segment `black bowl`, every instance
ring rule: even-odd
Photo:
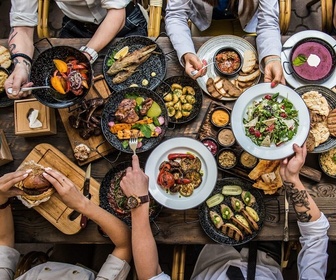
[[[87,66],[87,77],[88,89],[84,88],[81,95],[77,96],[71,92],[62,95],[52,88],[50,89],[46,89],[34,90],[32,93],[37,100],[48,107],[57,108],[66,108],[81,102],[85,97],[91,88],[93,76],[93,71],[90,63],[87,57],[82,52],[75,48],[68,46],[55,46],[43,51],[37,58],[32,65],[31,74],[31,80],[34,84],[34,86],[43,86],[47,85],[51,86],[50,79],[56,69],[53,59],[59,59],[65,61],[70,57],[77,59],[81,63],[85,63]]]
[[[305,38],[305,39],[298,41],[293,47],[290,53],[290,63],[292,70],[293,75],[300,80],[306,83],[322,83],[326,81],[333,73],[335,69],[336,57],[335,51],[331,45],[325,41],[321,39],[317,38]],[[301,62],[298,58],[299,55],[303,56],[307,59],[311,54],[319,56],[320,62],[317,67],[311,66],[303,60]]]
[[[214,67],[218,75],[231,77],[236,75],[241,69],[243,64],[243,57],[241,53],[236,49],[232,47],[222,47],[216,51],[213,57]],[[230,52],[230,55],[227,60],[218,61],[217,55],[221,54],[222,53],[227,53]],[[225,64],[225,68],[227,68],[227,70],[223,70],[223,68],[220,68],[219,63],[223,65],[224,64]]]

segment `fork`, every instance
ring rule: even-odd
[[[136,154],[136,150],[138,142],[138,138],[136,137],[131,137],[129,141],[129,145],[132,150],[133,150],[133,154],[135,155]]]

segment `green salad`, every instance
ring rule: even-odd
[[[299,123],[298,116],[298,112],[287,98],[284,98],[278,101],[279,93],[273,95],[267,94],[259,101],[255,101],[247,108],[247,118],[242,119],[245,129],[245,133],[253,142],[259,146],[269,147],[273,144],[277,146],[292,139],[296,135]]]

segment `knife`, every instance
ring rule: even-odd
[[[91,168],[91,163],[90,163],[87,168],[86,170],[84,183],[83,186],[83,195],[88,198],[90,199],[90,186]],[[82,229],[86,227],[87,223],[87,219],[89,219],[84,215],[82,214],[80,222],[80,225]]]
[[[285,195],[284,197],[285,201],[284,205],[285,203],[285,219],[284,230],[284,234],[283,241],[287,242],[289,238],[288,225],[288,220],[289,208],[289,204],[288,202],[287,193],[285,189]]]

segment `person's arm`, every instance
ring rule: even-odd
[[[131,240],[130,231],[126,224],[116,217],[94,203],[83,195],[70,179],[69,179],[62,174],[50,168],[46,168],[43,176],[52,183],[64,203],[69,207],[83,214],[100,226],[102,229],[109,237],[116,247],[111,254],[129,263],[131,259]]]
[[[280,59],[281,49],[282,48],[280,31],[279,22],[279,7],[278,0],[260,0],[257,12],[258,13],[257,34],[256,42],[258,51],[259,59],[261,63],[261,68],[264,69],[264,82],[272,82],[272,86],[275,86],[280,83],[285,84],[285,80],[284,78],[283,71]]]
[[[298,257],[298,267],[300,279],[325,279],[327,269],[327,265],[328,253],[327,255],[328,240],[327,231],[329,227],[329,223],[325,216],[320,211],[318,207],[302,183],[299,177],[299,172],[304,163],[307,153],[305,143],[302,148],[296,145],[293,146],[295,154],[290,160],[288,159],[283,160],[280,171],[289,198],[296,213],[301,236],[300,241],[302,248]]]
[[[161,273],[161,269],[159,263],[156,243],[151,230],[149,219],[149,202],[141,204],[139,207],[131,210],[132,224],[132,245],[133,257],[137,273],[139,279],[149,279]],[[148,188],[149,180],[147,175],[141,170],[137,156],[133,154],[132,161],[132,167],[127,168],[126,174],[121,181],[120,186],[127,197],[132,195],[141,196],[148,195]]]

